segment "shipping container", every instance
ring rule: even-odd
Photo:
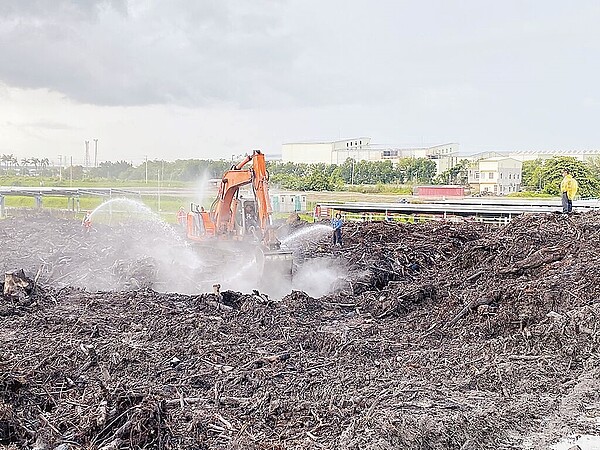
[[[420,197],[433,197],[438,198],[455,197],[464,197],[465,193],[465,189],[464,186],[442,185],[435,185],[433,186],[417,186],[415,189],[415,194]]]

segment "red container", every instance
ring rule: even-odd
[[[416,186],[416,195],[422,197],[464,197],[464,186],[435,185],[433,186]]]

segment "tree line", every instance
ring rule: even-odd
[[[563,170],[568,170],[578,182],[579,186],[578,195],[584,198],[597,197],[600,195],[600,157],[592,157],[585,161],[581,161],[573,157],[559,156],[544,160],[539,159],[523,162],[522,173],[522,185],[524,190],[553,195],[560,195],[560,184],[563,178]]]
[[[432,184],[436,171],[436,164],[427,158],[402,158],[396,165],[390,161],[356,161],[350,158],[342,164],[304,164],[274,161],[268,161],[267,166],[271,184],[282,188],[296,190],[333,190],[340,189],[345,185],[407,184]],[[224,160],[178,160],[174,161],[150,160],[136,166],[124,160],[114,162],[106,161],[93,168],[86,168],[80,165],[60,168],[48,167],[47,159],[43,164],[38,159],[30,159],[31,166],[21,165],[19,173],[27,176],[29,168],[36,168],[35,175],[61,176],[75,180],[85,179],[144,180],[156,181],[160,178],[161,182],[192,182],[202,179],[220,179],[225,171],[231,168],[234,163]],[[3,173],[15,175],[16,165],[5,163]],[[38,171],[38,166],[44,170]]]
[[[296,190],[314,190],[319,191],[340,189],[345,185],[424,183],[431,183],[435,176],[436,168],[434,161],[424,158],[403,158],[397,165],[389,161],[356,161],[349,159],[340,165],[330,164],[307,164],[272,161],[266,162],[271,184],[282,188]],[[135,167],[124,161],[101,163],[98,168],[90,169],[89,176],[103,178],[114,178],[126,180],[144,180],[147,172],[150,179],[157,179],[158,175],[165,182],[171,181],[192,182],[202,178],[220,179],[225,171],[232,167],[233,162],[222,160],[179,160],[172,162],[153,160]]]
[[[2,154],[0,157],[0,163],[3,168],[5,173],[14,172],[23,170],[23,172],[29,173],[30,169],[34,169],[36,174],[38,173],[38,168],[41,169],[42,175],[50,165],[50,160],[47,158],[25,158],[19,159],[12,154]]]
[[[275,161],[267,161],[271,185],[293,190],[331,191],[354,185],[454,184],[468,186],[468,172],[474,162],[465,159],[461,160],[454,166],[436,176],[436,162],[426,158],[400,158],[396,164],[391,161],[357,161],[349,158],[342,164],[303,164]],[[165,184],[173,182],[194,182],[200,179],[220,179],[225,171],[231,168],[234,163],[226,160],[199,160],[195,159],[171,161],[151,160],[136,166],[124,160],[114,162],[108,161],[100,163],[98,167],[86,168],[80,165],[60,168],[51,166],[48,159],[28,158],[18,159],[12,155],[0,155],[0,172],[6,175],[18,174],[70,178],[74,180],[91,179],[101,179],[129,181],[148,181],[155,182],[159,179]],[[591,157],[584,162],[572,157],[557,156],[549,159],[525,161],[522,168],[522,190],[558,196],[563,169],[568,169],[580,184],[579,194],[583,197],[595,197],[600,195],[600,157]]]

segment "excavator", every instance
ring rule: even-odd
[[[277,272],[286,277],[291,277],[293,262],[292,251],[284,248],[276,236],[272,221],[272,209],[269,196],[268,175],[264,154],[260,150],[256,150],[225,172],[220,182],[217,196],[210,207],[210,211],[205,211],[203,207],[193,203],[188,214],[186,231],[188,239],[204,244],[216,241],[226,241],[235,243],[234,249],[247,254],[250,248],[254,250],[256,267],[255,272],[260,278]],[[253,195],[249,198],[243,198],[239,189],[250,184]],[[251,162],[251,167],[246,166]]]

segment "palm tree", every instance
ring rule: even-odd
[[[45,172],[45,169],[49,166],[50,162],[48,158],[44,158],[40,160],[40,164],[42,168],[42,176]]]
[[[2,161],[5,165],[5,169],[7,172],[8,168],[8,164],[9,156],[6,154],[2,154],[1,158],[0,156],[0,161]]]
[[[21,161],[23,168],[21,174],[24,175],[28,174],[28,165],[30,161],[28,158],[22,158]]]
[[[34,157],[30,159],[30,162],[34,165],[36,176],[39,175],[38,170],[37,171],[39,163],[40,165],[40,161],[38,158]]]

